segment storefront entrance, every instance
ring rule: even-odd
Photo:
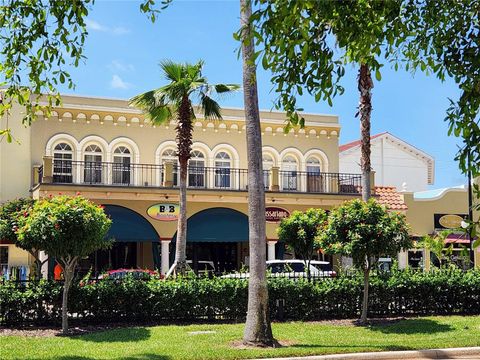
[[[159,240],[159,236],[153,227],[144,217],[132,210],[122,206],[114,205],[105,205],[104,210],[107,215],[112,219],[112,225],[106,237],[114,239],[114,243],[111,249],[107,250],[98,251],[93,254],[87,259],[82,260],[80,266],[80,273],[85,273],[89,271],[96,275],[109,270],[124,268],[158,268],[160,261],[158,248]]]
[[[195,214],[188,219],[187,230],[187,258],[190,262],[190,266],[197,271],[205,266],[205,262],[213,263],[217,274],[239,270],[248,261],[248,217],[239,211],[227,208],[211,208]],[[174,241],[172,241],[171,262],[174,260],[175,244],[176,237],[174,237]]]

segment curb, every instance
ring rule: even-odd
[[[480,347],[468,347],[464,348],[456,348],[436,349],[424,350],[402,351],[374,352],[355,353],[345,354],[337,354],[317,356],[293,357],[272,358],[262,359],[263,360],[383,360],[418,359],[458,359],[463,356],[466,356],[470,359],[480,359]]]

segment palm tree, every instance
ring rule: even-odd
[[[370,69],[368,65],[361,63],[357,79],[358,83],[358,89],[360,93],[360,97],[358,111],[358,115],[360,118],[361,140],[361,161],[362,183],[362,200],[366,202],[371,198],[371,184],[370,180],[371,168],[371,152],[370,139],[371,117],[372,105],[371,100],[372,96],[371,91],[373,87],[373,82]],[[367,320],[368,310],[368,289],[368,277],[365,275],[364,282],[364,286],[362,306],[362,310],[360,319],[360,323],[365,324]],[[365,257],[365,269],[369,268],[370,266],[368,257]]]
[[[186,209],[187,205],[186,196],[188,162],[190,158],[193,132],[193,122],[195,114],[192,102],[195,97],[198,101],[197,106],[202,110],[205,119],[211,119],[218,120],[222,119],[219,104],[212,98],[212,94],[225,94],[239,89],[239,85],[229,84],[219,84],[211,85],[202,74],[203,60],[195,64],[183,63],[176,63],[170,60],[163,60],[160,64],[163,75],[169,84],[136,96],[130,100],[130,104],[139,108],[145,112],[145,117],[156,125],[168,123],[172,120],[177,120],[176,131],[177,153],[179,164],[179,201],[180,211],[177,230],[175,261],[168,274],[185,274],[188,268],[186,256],[187,214]]]
[[[250,272],[248,294],[248,309],[243,341],[247,344],[258,346],[273,346],[273,338],[269,316],[268,299],[268,291],[266,277],[266,253],[265,204],[264,184],[262,166],[262,145],[256,74],[254,42],[252,37],[250,20],[251,14],[251,0],[240,0],[241,22],[241,45],[243,65],[243,80],[247,146],[248,168],[248,202],[249,224],[249,247],[250,261],[249,268]]]

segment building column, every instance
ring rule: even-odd
[[[276,245],[278,241],[274,240],[276,241],[267,241],[268,247],[268,260],[275,260],[275,245]]]
[[[38,254],[40,262],[44,262],[41,267],[40,272],[41,272],[41,276],[43,279],[47,279],[48,277],[48,273],[49,261],[44,261],[47,260],[48,256],[44,251],[39,251],[39,254]]]
[[[431,263],[430,254],[430,250],[426,249],[424,249],[424,271],[430,271]]]
[[[403,270],[407,268],[408,266],[408,251],[400,251],[398,254],[398,265],[399,269]]]
[[[474,267],[475,269],[479,269],[480,267],[480,247],[476,247],[478,248],[474,249]]]
[[[170,256],[169,255],[169,247],[171,240],[161,240],[161,267],[160,265],[161,270],[161,274],[164,275],[168,272],[170,266],[169,261]]]
[[[269,190],[272,191],[278,192],[280,187],[279,184],[279,167],[272,167],[270,170],[270,175],[269,180],[270,178]]]

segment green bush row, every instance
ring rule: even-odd
[[[121,281],[104,280],[83,286],[75,285],[69,297],[69,310],[72,318],[89,323],[145,321],[211,321],[216,320],[243,321],[246,314],[248,284],[246,280],[216,278],[212,279],[187,279],[171,281],[126,279]],[[370,316],[389,316],[447,314],[480,314],[480,271],[463,272],[455,269],[445,269],[427,273],[404,271],[395,271],[390,274],[372,276],[370,292]],[[336,318],[356,318],[360,312],[363,279],[361,275],[353,275],[311,282],[305,280],[269,279],[270,309],[272,319],[281,318],[287,320],[316,320]],[[25,285],[6,281],[0,284],[0,324],[7,326],[57,324],[60,320],[61,284],[51,281],[32,282]]]

